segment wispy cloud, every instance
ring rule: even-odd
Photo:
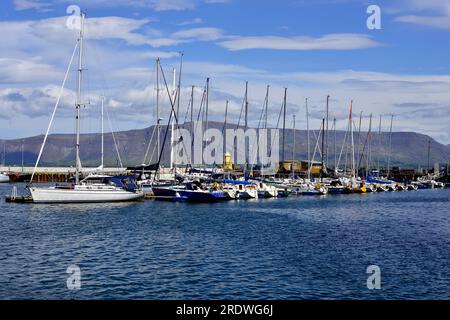
[[[177,24],[179,26],[186,26],[190,25],[199,24],[203,23],[203,20],[200,18],[194,18],[194,19],[183,21]]]
[[[399,22],[408,23],[436,28],[445,29],[450,29],[450,15],[448,16],[426,16],[412,15],[408,15],[406,16],[400,16],[395,18],[394,21]]]
[[[243,36],[238,36],[231,39],[220,42],[219,45],[233,51],[251,49],[262,49],[285,50],[349,50],[371,48],[382,45],[381,44],[373,40],[370,36],[362,34],[329,34],[321,37],[313,37],[301,36],[291,37],[269,36],[251,36],[247,37]]]
[[[156,11],[177,11],[192,10],[196,9],[199,5],[204,4],[211,4],[228,3],[232,1],[226,0],[125,0],[121,1],[101,0],[79,0],[75,2],[80,6],[87,7],[126,7],[145,8],[149,8]],[[56,0],[56,1],[68,3],[73,3],[73,0]]]
[[[172,34],[171,37],[177,39],[192,39],[204,41],[211,41],[219,39],[223,37],[223,32],[221,29],[208,27],[210,28],[196,28],[179,31]]]
[[[43,2],[39,0],[14,0],[15,9],[19,11],[25,10],[29,10],[31,9],[39,11],[50,11],[50,3],[46,2]]]
[[[419,0],[404,0],[399,2],[403,8],[402,12],[410,12],[419,13],[421,14],[402,15],[394,18],[394,21],[398,22],[418,25],[441,29],[450,29],[450,1],[446,0],[429,0],[425,1]]]

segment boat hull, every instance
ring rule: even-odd
[[[43,188],[31,187],[30,190],[34,203],[88,203],[111,202],[119,202],[134,201],[143,197],[143,192],[139,191],[113,190],[106,190],[84,189],[86,190],[55,188]]]
[[[223,192],[219,191],[215,192],[206,192],[191,190],[184,190],[182,191],[178,191],[180,198],[185,201],[190,202],[197,202],[204,203],[231,200],[231,198],[227,192]]]
[[[10,182],[10,180],[9,176],[4,174],[0,174],[0,183],[6,183]]]

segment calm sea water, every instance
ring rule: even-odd
[[[278,299],[450,299],[450,189],[356,195],[331,195],[324,197],[292,197],[285,199],[242,201],[213,204],[166,203],[153,201],[119,204],[47,205],[0,203],[0,299]],[[381,290],[368,290],[367,283],[366,267],[375,264],[381,268]],[[81,290],[68,290],[66,269],[69,265],[78,265],[81,270]],[[1,198],[10,192],[11,185],[0,185]]]

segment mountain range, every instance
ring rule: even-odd
[[[381,166],[385,166],[391,149],[390,161],[391,165],[406,168],[426,167],[428,163],[428,146],[430,146],[430,164],[432,165],[437,162],[446,163],[450,162],[450,145],[445,145],[438,142],[426,135],[414,132],[392,132],[391,147],[389,149],[389,132],[371,133],[370,138],[370,148],[368,142],[364,148],[367,137],[367,132],[356,133],[354,137],[357,163],[361,158],[357,150],[365,150],[365,155],[370,150],[372,163],[375,167],[379,160]],[[119,162],[114,142],[115,138],[123,166],[132,166],[144,163],[144,156],[155,126],[147,128],[104,134],[105,166],[117,166]],[[7,165],[21,165],[23,160],[24,165],[34,165],[42,143],[44,136],[40,135],[21,139],[0,140],[0,163]],[[50,134],[39,165],[52,166],[73,166],[75,157],[75,134]],[[97,133],[80,135],[80,153],[83,166],[98,166],[100,162],[101,135]],[[335,161],[339,156],[346,133],[342,131],[330,131],[328,135],[328,165],[333,166]],[[307,159],[307,130],[295,130],[295,156],[296,160]],[[291,159],[293,154],[294,129],[286,129],[285,138],[285,159]],[[146,163],[157,163],[156,143],[150,145]],[[170,158],[170,151],[168,145],[170,138],[170,131],[169,131],[161,162],[167,166]],[[312,154],[316,145],[317,138],[322,133],[317,130],[310,132],[310,148]],[[350,148],[344,147],[341,158],[341,164],[349,160]],[[209,122],[208,127],[223,130],[223,123],[216,122]],[[163,142],[166,127],[162,125],[160,138]],[[182,126],[190,131],[190,122]],[[318,151],[314,160],[321,160]],[[229,124],[228,128],[236,128],[236,125]],[[280,144],[282,140],[280,131]],[[152,140],[156,141],[156,136]],[[153,154],[153,158],[149,157]]]

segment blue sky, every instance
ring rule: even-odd
[[[213,120],[223,121],[225,99],[229,99],[231,118],[237,120],[244,89],[244,81],[248,80],[252,124],[256,125],[267,85],[271,85],[270,108],[275,122],[282,99],[283,88],[288,87],[289,116],[297,113],[297,128],[305,127],[304,101],[307,96],[311,102],[312,125],[318,127],[323,114],[326,95],[330,93],[332,117],[337,118],[339,128],[344,128],[350,98],[355,101],[355,115],[363,110],[364,126],[368,126],[368,115],[384,115],[383,129],[388,129],[388,114],[395,114],[394,131],[416,131],[431,135],[439,141],[449,145],[450,98],[450,0],[393,0],[389,1],[327,0],[310,1],[302,0],[259,1],[215,0],[134,0],[117,1],[95,0],[16,0],[0,2],[0,29],[3,33],[0,56],[0,138],[16,138],[44,133],[77,37],[76,31],[68,29],[65,24],[67,19],[66,8],[70,5],[78,5],[87,13],[86,38],[86,76],[83,84],[84,98],[89,104],[84,111],[83,131],[98,131],[100,96],[105,95],[113,130],[142,128],[155,123],[155,59],[160,56],[168,78],[171,68],[178,66],[178,52],[184,52],[181,110],[187,108],[190,85],[196,85],[195,100],[199,101],[206,76],[211,78],[211,113]],[[73,65],[52,132],[72,132],[74,127],[73,113],[75,82],[75,67]],[[382,30],[369,30],[366,25],[367,8],[371,3],[381,7]],[[168,113],[167,99],[163,100],[163,111]]]

